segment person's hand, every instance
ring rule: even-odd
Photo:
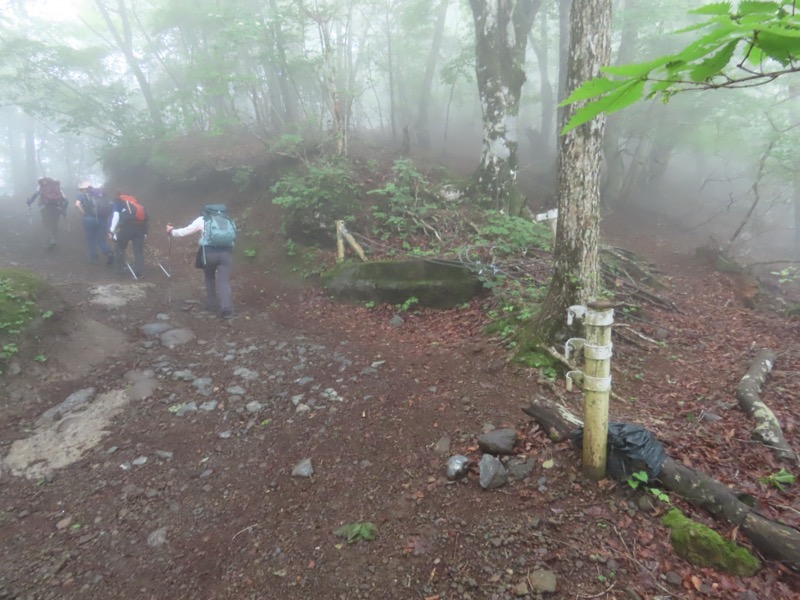
[[[171,236],[172,234],[172,230],[175,228],[170,224],[172,223],[168,223],[166,226],[166,232],[168,236]]]

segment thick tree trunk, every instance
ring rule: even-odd
[[[428,115],[429,105],[436,66],[442,43],[449,0],[440,0],[436,16],[436,24],[424,75],[422,87],[419,100],[416,129],[417,133],[417,141],[420,147],[426,149],[430,148],[430,141]]]
[[[723,483],[685,466],[667,456],[657,479],[665,488],[697,507],[702,508],[718,519],[722,519],[740,527],[758,550],[766,556],[776,560],[796,571],[800,569],[800,531],[781,523],[769,519],[757,513],[738,498],[736,492]],[[548,400],[539,398],[521,409],[541,425],[553,443],[570,440],[574,431],[582,425],[581,421],[561,405]]]
[[[283,32],[281,25],[280,12],[277,5],[276,0],[268,0],[272,17],[266,24],[273,42],[278,69],[284,76],[276,77],[282,101],[283,114],[282,123],[294,123],[297,118],[297,96],[290,86],[290,75]]]
[[[559,139],[558,200],[557,232],[554,250],[554,272],[544,304],[537,320],[535,338],[549,341],[565,320],[569,305],[584,304],[597,297],[600,285],[598,252],[601,162],[605,117],[601,116],[570,131]],[[608,64],[610,56],[611,0],[573,0],[570,53],[567,75],[567,94],[571,93],[581,84],[600,75],[600,68]],[[573,104],[566,107],[564,118],[568,121],[578,107]]]
[[[567,98],[567,72],[570,47],[570,20],[572,0],[558,0],[559,13],[559,44],[557,96],[557,114],[556,118],[557,125],[556,136],[558,136],[566,123],[564,114],[565,110],[561,103]]]
[[[524,199],[517,189],[519,124],[518,118],[521,90],[525,80],[524,66],[527,37],[542,0],[470,0],[475,24],[476,48],[476,73],[484,127],[481,161],[473,177],[473,192],[486,200],[497,209],[513,215],[520,214]]]

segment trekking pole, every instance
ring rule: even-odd
[[[135,272],[127,260],[125,262],[126,266],[135,280],[138,280],[138,278]]]
[[[32,214],[32,210],[30,205],[28,205],[29,211],[29,225],[32,225],[33,223]]]

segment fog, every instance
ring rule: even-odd
[[[210,136],[254,133],[269,141],[284,135],[320,135],[329,130],[341,109],[350,140],[407,150],[424,164],[439,161],[467,177],[480,157],[483,128],[474,69],[473,19],[465,2],[450,1],[445,11],[438,2],[379,0],[371,2],[199,1],[159,0],[148,3],[126,1],[52,2],[17,0],[3,2],[0,131],[0,193],[18,198],[32,194],[37,178],[48,174],[72,190],[80,179],[103,180],[102,158],[107,149],[132,143],[200,133]],[[789,76],[755,89],[679,93],[667,103],[643,100],[608,119],[603,209],[605,214],[635,209],[664,218],[701,244],[711,236],[747,262],[791,259],[796,251],[799,168],[792,149],[798,119],[796,83]],[[519,185],[532,211],[554,207],[556,91],[560,72],[558,2],[545,0],[531,31],[518,124]],[[685,11],[699,3],[654,0],[645,6],[620,0],[614,5],[614,60],[643,61],[678,48],[688,37],[666,35],[693,22]]]

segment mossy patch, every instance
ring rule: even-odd
[[[36,297],[46,288],[46,283],[30,272],[13,269],[0,269],[0,375],[5,371],[5,364],[7,360],[18,353],[18,343],[25,331],[36,318],[41,316]]]
[[[749,577],[754,575],[761,567],[761,562],[746,549],[723,537],[713,530],[686,517],[680,510],[673,508],[663,517],[662,522],[671,529],[670,541],[677,554],[686,560],[698,566],[716,568],[738,576]]]

